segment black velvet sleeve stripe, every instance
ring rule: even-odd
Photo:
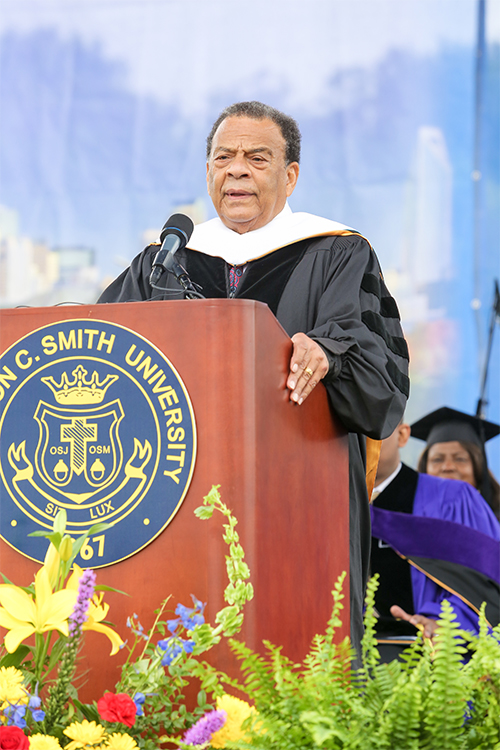
[[[364,273],[361,283],[361,287],[365,292],[373,294],[380,299],[382,295],[381,292],[381,282],[380,277],[370,273]]]
[[[384,286],[381,281],[381,279],[373,274],[365,273],[361,282],[361,288],[366,292],[375,295],[380,301],[380,314],[384,317],[400,319],[399,311],[395,300],[389,295],[384,295]]]
[[[399,337],[393,336],[387,332],[385,325],[378,314],[372,311],[364,311],[361,316],[364,324],[373,332],[381,336],[384,340],[388,348],[394,353],[403,358],[408,360],[409,358],[407,343],[403,337]]]
[[[386,369],[392,381],[396,386],[400,392],[408,398],[410,390],[410,382],[409,377],[400,370],[394,362],[393,360],[388,360],[386,364]]]
[[[388,318],[392,318],[400,320],[399,310],[395,301],[393,297],[387,296],[381,298],[380,303],[380,312],[382,316]]]

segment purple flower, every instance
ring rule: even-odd
[[[95,574],[91,569],[84,570],[79,580],[79,585],[77,599],[75,606],[69,620],[69,633],[72,635],[81,628],[87,617],[89,602],[94,593],[96,578]]]
[[[196,746],[205,744],[211,741],[213,734],[224,726],[227,716],[226,712],[222,710],[213,710],[201,718],[184,734],[183,741],[187,744]]]

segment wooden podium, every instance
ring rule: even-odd
[[[199,300],[0,310],[0,352],[4,352],[28,333],[54,323],[67,320],[108,321],[132,330],[161,350],[179,374],[191,399],[197,426],[197,458],[189,490],[175,517],[158,537],[136,554],[120,562],[97,570],[98,583],[115,587],[131,595],[105,594],[111,608],[108,617],[124,640],[129,637],[125,618],[135,612],[146,629],[153,623],[154,611],[170,593],[172,613],[178,601],[191,607],[191,593],[207,604],[205,613],[210,622],[223,604],[223,591],[227,583],[220,514],[207,521],[200,521],[192,513],[215,483],[219,485],[222,499],[233,510],[255,590],[255,597],[246,607],[244,625],[238,639],[261,651],[263,638],[283,647],[283,653],[295,661],[304,658],[314,634],[324,632],[332,605],[331,591],[339,574],[349,568],[348,471],[347,436],[331,414],[325,389],[319,385],[301,407],[291,403],[285,386],[291,349],[290,340],[265,304],[247,300]],[[109,658],[109,641],[98,633],[86,633],[83,668],[91,670],[90,683],[80,693],[84,700],[98,699],[105,689],[113,690],[118,677],[122,654]],[[18,585],[29,585],[39,565],[0,540],[0,571]],[[209,661],[234,675],[238,673],[235,660],[225,644],[208,653]],[[345,581],[344,622],[339,639],[349,634],[349,589]]]

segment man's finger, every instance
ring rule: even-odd
[[[320,381],[328,373],[328,360],[322,348],[305,334],[297,333],[292,337],[293,349],[287,386],[291,390],[290,399],[300,405]]]

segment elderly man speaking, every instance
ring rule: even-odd
[[[337,222],[306,213],[293,213],[287,202],[298,180],[301,136],[295,120],[279,111],[260,102],[242,102],[227,107],[216,120],[207,139],[207,186],[219,218],[197,225],[187,245],[174,256],[206,298],[244,298],[266,302],[294,342],[287,383],[291,401],[300,406],[320,381],[325,385],[333,408],[349,433],[351,635],[354,646],[358,645],[362,631],[362,603],[368,571],[371,533],[366,477],[366,438],[379,439],[389,436],[401,420],[409,390],[407,346],[401,330],[397,305],[384,284],[378,260],[369,243],[356,232]],[[184,291],[174,275],[164,273],[161,279],[164,291],[150,285],[150,275],[158,244],[148,246],[104,292],[98,302],[123,302],[131,300],[184,298]]]

